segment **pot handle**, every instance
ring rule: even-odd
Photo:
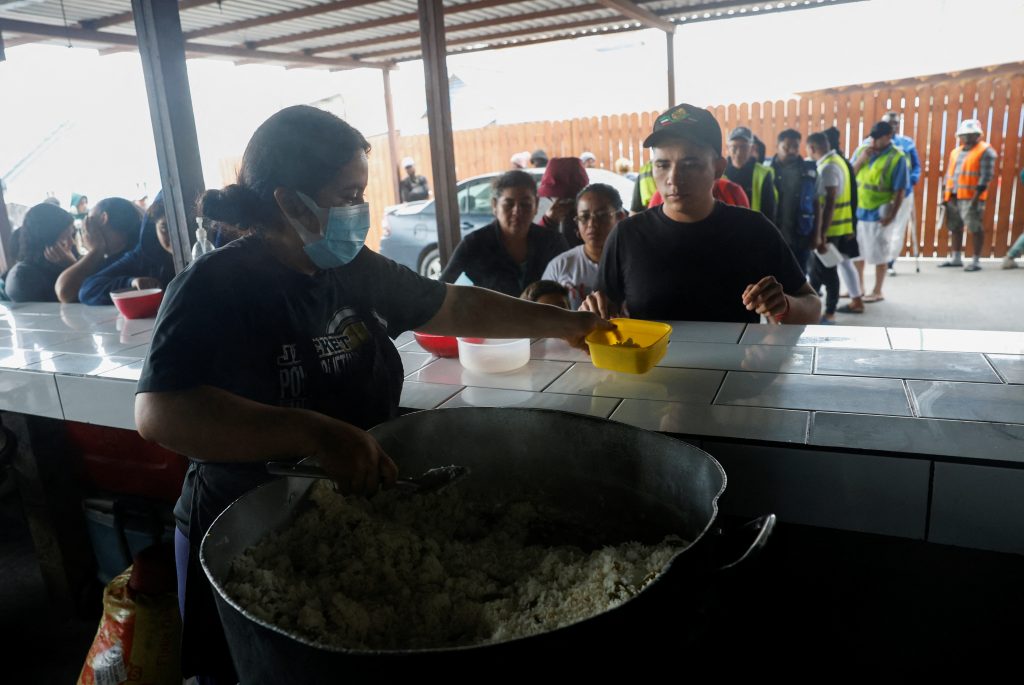
[[[766,514],[728,531],[722,531],[715,541],[712,553],[712,566],[720,570],[730,569],[755,557],[764,548],[776,524],[776,514]]]

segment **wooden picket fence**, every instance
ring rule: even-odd
[[[793,127],[805,135],[834,125],[839,128],[845,153],[849,155],[874,123],[888,110],[903,111],[903,133],[915,139],[922,165],[922,177],[915,191],[918,248],[923,256],[945,256],[948,252],[946,232],[941,230],[937,209],[951,146],[956,145],[955,130],[961,119],[980,118],[988,140],[999,155],[995,179],[990,188],[985,214],[986,238],[990,256],[1001,257],[1024,228],[1024,189],[1015,177],[1024,164],[1022,104],[1024,100],[1024,71],[1012,64],[1001,67],[942,77],[924,77],[896,83],[804,93],[799,99],[710,107],[725,132],[738,125],[748,126],[773,150],[778,132]],[[549,156],[577,156],[585,151],[593,152],[602,168],[611,169],[620,156],[632,160],[635,171],[649,159],[641,142],[650,130],[655,111],[571,120],[496,126],[454,132],[456,170],[459,179],[508,169],[511,154],[543,148]],[[384,207],[397,203],[386,135],[371,137],[370,176],[367,194],[373,218],[368,244],[378,246]],[[428,136],[400,136],[398,156],[414,158],[418,172],[431,178]]]
[[[955,131],[960,121],[970,118],[980,119],[988,141],[999,156],[985,211],[986,241],[990,256],[1001,257],[1024,228],[1024,189],[1016,178],[1024,162],[1024,149],[1022,145],[1022,101],[1024,97],[1024,74],[1018,71],[980,79],[973,78],[906,85],[805,94],[801,99],[710,108],[726,131],[739,124],[749,126],[768,144],[770,155],[777,133],[789,127],[805,133],[837,125],[847,156],[865,138],[872,125],[888,111],[903,112],[903,134],[915,140],[923,172],[914,194],[918,231],[917,239],[922,256],[945,256],[948,252],[947,234],[939,224],[938,203],[942,196],[950,150],[957,145]],[[909,240],[904,253],[910,253]]]

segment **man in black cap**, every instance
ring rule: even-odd
[[[734,129],[729,135],[727,145],[728,163],[724,175],[727,179],[741,186],[749,199],[751,209],[762,212],[773,223],[776,219],[776,208],[778,200],[773,169],[761,164],[753,154],[754,135],[749,128],[740,126]]]
[[[821,304],[777,228],[757,212],[716,202],[711,190],[725,168],[720,127],[708,111],[683,103],[660,115],[643,146],[652,148],[653,176],[665,204],[619,222],[606,242],[599,269],[598,291],[588,296],[581,308],[609,317],[622,313],[641,319],[758,322],[763,315],[770,321],[800,324],[819,323]]]
[[[537,149],[530,155],[530,165],[534,168],[546,168],[549,159],[546,153],[543,149]]]

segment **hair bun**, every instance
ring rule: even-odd
[[[219,190],[208,190],[201,197],[199,203],[199,212],[201,216],[244,228],[250,228],[254,215],[254,207],[257,202],[255,194],[243,185],[233,184]]]

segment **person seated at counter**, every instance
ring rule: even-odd
[[[57,298],[63,303],[79,302],[81,286],[88,277],[110,266],[138,243],[139,226],[142,213],[134,203],[124,198],[112,197],[99,201],[84,219],[82,229],[82,240],[88,252],[74,264],[62,272],[56,283]]]
[[[519,298],[541,304],[556,306],[565,309],[570,309],[569,291],[562,285],[555,281],[549,280],[540,280],[528,285]]]
[[[540,280],[549,261],[569,248],[563,238],[555,231],[532,223],[538,207],[537,185],[531,173],[513,169],[497,177],[494,182],[491,203],[495,221],[465,236],[460,243],[440,276],[442,282],[453,283],[464,274],[475,285],[517,298],[529,283]]]
[[[79,300],[86,305],[112,305],[110,294],[114,290],[130,289],[165,288],[175,275],[170,238],[164,212],[162,193],[158,194],[143,216],[138,231],[138,241],[134,248],[126,252],[117,260],[85,279],[79,291]]]
[[[5,291],[10,300],[16,302],[58,302],[58,296],[55,287],[61,273],[76,263],[78,256],[74,243],[74,216],[52,203],[43,202],[31,208],[26,214],[17,234],[19,244],[17,250],[17,261],[5,276],[4,283]]]
[[[714,201],[711,188],[724,169],[721,129],[712,115],[702,108],[682,103],[659,116],[643,145],[652,149],[653,177],[665,204],[621,221],[609,236],[600,264],[598,291],[587,297],[581,308],[608,317],[622,313],[640,319],[758,322],[762,316],[779,323],[810,324],[819,322],[821,304],[777,228],[760,213]]]
[[[554,158],[549,161],[538,188],[538,197],[549,199],[551,202],[540,221],[542,227],[551,229],[560,233],[569,247],[575,247],[582,243],[575,221],[576,213],[577,196],[589,183],[589,177],[583,164],[579,158]]]
[[[627,216],[621,197],[616,189],[610,185],[597,183],[589,185],[578,194],[575,205],[574,227],[583,243],[555,257],[546,267],[543,278],[562,284],[568,290],[571,306],[577,309],[586,297],[597,289],[599,263],[608,236],[614,227]]]
[[[511,338],[560,337],[581,348],[588,332],[613,326],[591,313],[541,306],[477,287],[454,286],[425,278],[363,246],[370,224],[370,210],[365,201],[370,146],[361,133],[331,113],[304,104],[280,110],[258,128],[244,151],[237,183],[202,195],[199,214],[254,232],[197,259],[170,283],[153,329],[151,349],[137,385],[135,419],[139,434],[191,459],[177,507],[175,545],[184,624],[182,644],[185,677],[200,675],[228,683],[237,683],[215,605],[198,558],[200,540],[217,515],[242,494],[269,480],[265,461],[314,456],[342,492],[366,495],[394,484],[398,469],[366,429],[397,416],[404,375],[401,359],[392,339],[409,330],[448,336]],[[535,189],[512,175],[499,187],[499,212],[525,230],[536,206]],[[497,249],[501,247],[498,223],[491,229]]]

